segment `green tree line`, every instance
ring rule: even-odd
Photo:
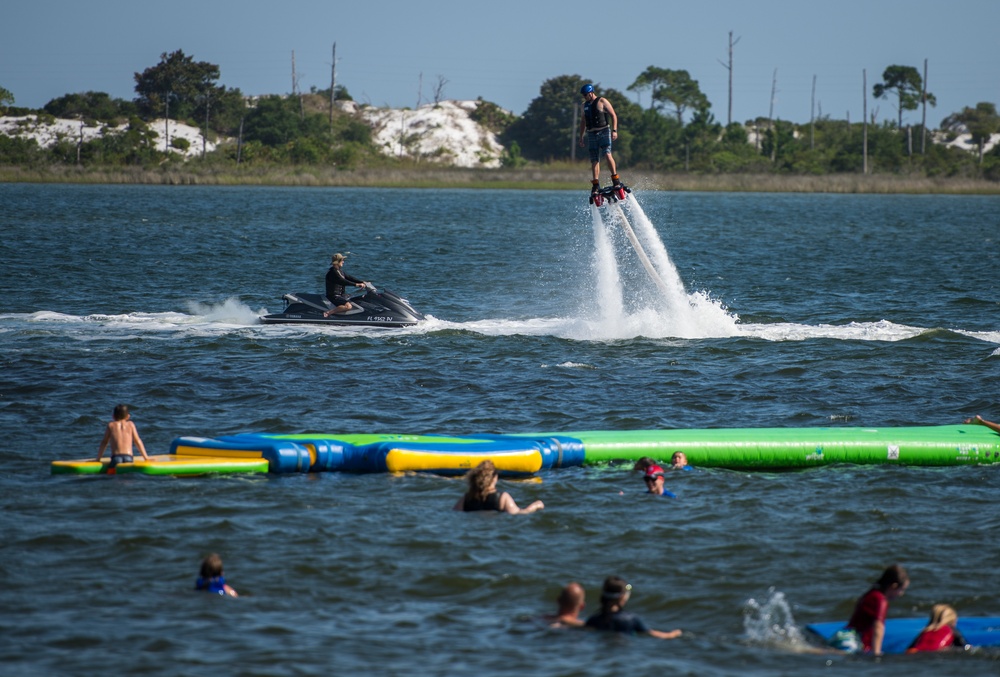
[[[714,118],[709,99],[687,71],[650,66],[626,88],[649,102],[644,108],[616,89],[599,90],[613,105],[619,117],[619,136],[613,152],[622,169],[702,173],[777,173],[817,175],[868,171],[926,176],[982,177],[1000,181],[1000,147],[984,150],[991,135],[1000,132],[1000,119],[994,103],[981,102],[945,116],[938,132],[949,140],[964,132],[971,135],[977,154],[931,142],[931,130],[919,125],[904,125],[904,113],[937,104],[933,94],[925,91],[920,74],[914,67],[891,65],[872,88],[872,97],[890,101],[898,112],[895,120],[846,121],[823,117],[804,123],[765,118],[723,125]],[[48,102],[40,112],[16,108],[13,94],[0,86],[0,113],[78,119],[82,125],[111,124],[122,128],[85,142],[68,136],[45,150],[31,139],[0,135],[0,164],[34,166],[56,164],[157,166],[182,161],[158,149],[156,141],[166,130],[149,128],[152,120],[163,117],[196,126],[208,141],[226,140],[213,152],[189,161],[218,165],[322,165],[346,168],[401,165],[408,161],[383,155],[373,144],[371,127],[360,117],[332,108],[329,88],[293,96],[269,96],[251,99],[219,83],[220,68],[177,51],[162,54],[159,63],[134,76],[136,97],[129,102],[100,92],[70,93]],[[576,147],[576,127],[581,106],[580,87],[588,82],[578,75],[562,75],[545,80],[523,115],[513,115],[482,99],[472,117],[496,134],[506,149],[502,163],[509,168],[552,163],[585,162],[585,151]],[[351,100],[346,89],[337,86],[336,100]],[[179,138],[171,144],[182,149],[187,143]]]

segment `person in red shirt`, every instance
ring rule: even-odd
[[[885,629],[885,623],[889,602],[904,594],[909,584],[909,578],[904,568],[898,564],[893,564],[885,570],[875,585],[859,599],[845,630],[838,632],[834,639],[836,648],[858,651],[870,652],[876,655],[881,655]],[[845,636],[855,636],[858,647],[852,646]]]
[[[921,632],[908,648],[906,653],[915,653],[923,651],[940,651],[954,647],[963,648],[966,643],[963,637],[956,627],[958,619],[956,611],[950,606],[946,604],[937,604],[932,607],[929,623]]]

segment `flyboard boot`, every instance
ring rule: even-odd
[[[614,197],[614,201],[624,201],[626,198],[626,193],[630,193],[632,191],[621,182],[618,174],[612,174],[612,194]]]
[[[626,200],[627,194],[632,192],[630,188],[621,182],[617,175],[614,175],[612,184],[603,188],[599,187],[598,183],[594,182],[590,196],[590,203],[600,208],[606,202],[613,203]]]
[[[605,198],[601,193],[599,181],[595,179],[592,182],[592,187],[589,200],[591,204],[593,204],[598,207],[602,206]]]

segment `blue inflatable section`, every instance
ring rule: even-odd
[[[388,471],[386,460],[390,450],[435,453],[452,453],[464,456],[526,452],[537,453],[541,460],[541,469],[563,468],[583,465],[585,458],[585,449],[581,440],[567,436],[511,436],[495,434],[482,434],[450,437],[430,435],[412,436],[349,435],[344,437],[354,440],[299,435],[291,436],[272,433],[240,433],[216,438],[180,437],[171,443],[171,454],[212,454],[225,456],[258,455],[268,460],[271,473],[323,472],[338,471],[367,473]],[[442,472],[465,472],[454,468],[442,468]]]
[[[899,618],[886,620],[886,628],[883,644],[883,653],[904,653],[928,622],[926,618]],[[1000,617],[960,617],[956,626],[971,647],[1000,646]],[[819,637],[827,644],[837,632],[845,627],[846,621],[809,624],[806,629]]]
[[[503,447],[509,448],[518,439],[529,442],[536,446],[542,455],[542,468],[546,469],[572,467],[583,465],[585,458],[585,449],[582,441],[573,437],[563,436],[535,437],[528,436],[513,438],[509,435],[491,434],[476,434],[476,435],[463,436],[470,439],[487,439],[501,442]]]
[[[254,452],[269,462],[269,471],[275,473],[311,472],[312,468],[311,456],[308,449],[303,445],[287,441],[267,440],[261,438],[237,440],[232,438],[220,438],[180,437],[172,441],[170,453],[178,455],[190,455],[194,449],[200,452],[211,451],[220,456],[241,456],[240,452]]]

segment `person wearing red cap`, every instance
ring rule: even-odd
[[[646,467],[644,472],[643,479],[646,484],[647,492],[655,495],[672,498],[676,498],[676,495],[665,488],[665,473],[663,468],[658,465],[654,464]]]

